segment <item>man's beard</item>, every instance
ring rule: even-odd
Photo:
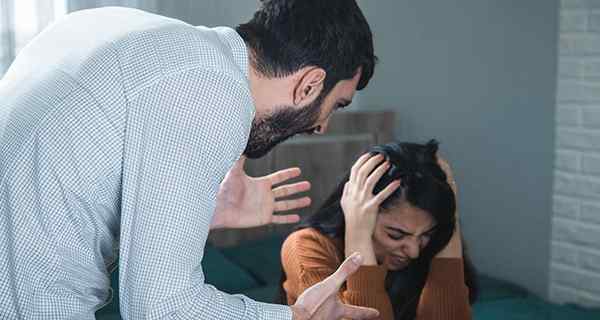
[[[244,154],[249,158],[254,159],[262,157],[274,148],[278,144],[297,134],[304,133],[313,133],[320,114],[321,104],[323,100],[320,94],[310,105],[298,110],[290,106],[280,108],[272,114],[260,119],[258,118],[254,119],[249,138]]]

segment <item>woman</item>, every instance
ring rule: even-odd
[[[476,294],[474,271],[469,262],[464,259],[460,233],[455,214],[455,185],[448,165],[436,157],[438,143],[433,140],[424,145],[405,143],[391,143],[373,147],[370,152],[360,157],[332,195],[326,201],[320,210],[301,224],[299,228],[287,238],[282,247],[282,263],[284,270],[281,299],[292,305],[304,290],[332,274],[345,258],[356,251],[363,256],[363,266],[350,277],[339,293],[345,303],[379,309],[382,319],[469,319],[471,315],[469,302],[473,302]]]

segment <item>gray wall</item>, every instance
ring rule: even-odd
[[[378,108],[393,109],[398,112],[397,135],[400,139],[423,141],[434,136],[441,141],[443,152],[454,166],[460,191],[460,209],[465,235],[478,268],[484,273],[518,283],[542,296],[547,295],[553,162],[558,0],[449,0],[443,1],[435,0],[361,0],[361,5],[373,29],[377,53],[381,59],[374,81],[358,98],[355,108]],[[256,6],[256,1],[223,0],[189,1],[159,3],[157,11],[195,24],[216,25],[233,25],[250,17]]]

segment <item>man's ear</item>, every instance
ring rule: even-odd
[[[293,101],[294,105],[306,104],[306,105],[313,101],[317,98],[324,86],[324,82],[326,75],[325,70],[321,68],[312,66],[313,67],[305,67],[299,70],[295,88],[293,94]]]

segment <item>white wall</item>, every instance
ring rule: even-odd
[[[558,90],[557,96],[556,141],[555,185],[554,192],[550,297],[555,301],[577,303],[589,306],[600,306],[600,1],[562,0],[560,16],[560,36]]]

